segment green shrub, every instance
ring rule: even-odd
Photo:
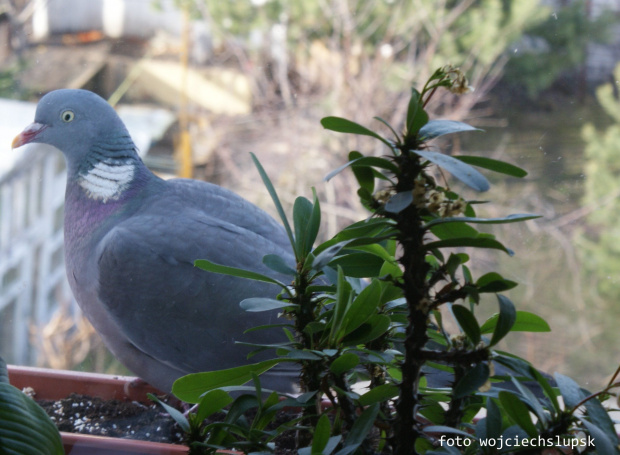
[[[267,327],[263,330],[285,330],[289,342],[276,346],[256,346],[256,350],[274,349],[274,359],[233,369],[185,376],[176,382],[172,391],[181,399],[198,404],[199,416],[233,403],[229,415],[246,394],[232,400],[221,387],[240,386],[280,362],[296,362],[300,365],[302,395],[285,401],[303,406],[303,427],[296,427],[301,455],[386,452],[401,455],[409,454],[529,452],[583,442],[584,450],[604,454],[617,454],[618,438],[602,400],[609,396],[618,372],[604,391],[593,395],[568,378],[556,373],[554,382],[523,359],[495,349],[498,342],[514,331],[549,331],[546,321],[531,313],[518,310],[504,293],[517,285],[493,270],[476,278],[471,274],[467,249],[486,248],[512,255],[512,251],[493,236],[476,230],[475,225],[509,223],[537,218],[530,214],[515,214],[493,219],[477,217],[475,209],[482,201],[465,199],[450,187],[444,171],[479,193],[489,189],[489,182],[475,167],[520,178],[527,172],[509,163],[474,155],[451,156],[440,151],[437,138],[476,130],[465,123],[446,120],[430,120],[425,108],[439,89],[461,94],[471,89],[459,69],[448,67],[438,69],[420,91],[412,89],[402,135],[380,118],[376,118],[394,136],[389,138],[344,118],[328,117],[321,120],[324,128],[341,133],[369,136],[383,143],[385,156],[370,156],[354,151],[348,153],[348,162],[327,176],[328,181],[349,167],[358,181],[358,196],[370,213],[368,218],[352,224],[327,241],[315,246],[321,219],[320,200],[296,199],[291,222],[286,216],[274,188],[259,162],[252,156],[286,228],[297,263],[295,268],[277,256],[266,256],[262,261],[276,272],[290,276],[290,284],[269,277],[200,260],[195,265],[205,270],[279,284],[282,292],[273,298],[253,298],[239,303],[248,311],[280,310],[288,323],[281,328]],[[497,295],[498,313],[481,322],[475,314],[482,294]],[[449,375],[450,381],[438,387],[429,381],[435,371]],[[193,447],[207,444],[213,433],[198,430]],[[449,333],[447,317],[456,322],[457,333]],[[217,392],[221,399],[216,407],[208,397]],[[331,403],[327,411],[318,406],[322,398]],[[368,381],[365,390],[352,387],[361,381]],[[261,408],[262,401],[254,397],[252,402]],[[237,437],[228,443],[239,448]],[[333,422],[324,416],[333,411]],[[193,425],[200,428],[200,418]]]

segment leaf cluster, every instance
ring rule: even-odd
[[[30,397],[9,383],[7,366],[4,360],[0,357],[0,453],[15,454],[28,454],[59,455],[64,453],[61,437],[55,425],[40,406]]]
[[[201,382],[200,375],[183,378],[180,384],[175,385],[180,394],[188,401],[197,403],[196,410],[185,415],[149,393],[149,398],[158,403],[170,414],[185,433],[187,442],[193,455],[215,453],[219,450],[232,449],[246,453],[259,452],[272,452],[275,447],[274,439],[286,431],[296,430],[299,418],[277,425],[271,425],[279,411],[292,405],[300,406],[305,404],[305,400],[280,400],[278,394],[272,391],[263,398],[263,391],[255,371],[260,371],[261,367],[251,366],[247,368],[238,369],[229,375],[229,384],[236,381],[232,377],[237,375],[237,381],[252,378],[255,387],[235,387],[235,390],[245,390],[253,393],[240,395],[234,399],[227,391],[229,387],[215,388],[201,395],[195,399],[191,396],[184,396],[184,392],[191,388],[197,381],[204,386],[205,382]],[[223,419],[205,423],[207,419],[212,418],[219,412],[224,413]]]

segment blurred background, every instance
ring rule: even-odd
[[[530,172],[524,180],[490,177],[494,186],[488,194],[476,195],[450,182],[470,199],[491,199],[483,215],[535,212],[543,218],[498,228],[493,232],[516,253],[512,258],[497,252],[478,254],[471,260],[480,273],[494,270],[521,285],[508,293],[519,309],[537,312],[551,324],[551,334],[513,334],[503,343],[544,370],[568,374],[590,389],[603,386],[620,361],[620,66],[620,0],[306,0],[302,2],[282,0],[0,0],[0,355],[10,363],[125,373],[107,352],[74,303],[65,278],[62,242],[64,163],[59,152],[33,147],[10,151],[11,139],[33,120],[37,99],[57,88],[83,88],[95,91],[115,105],[135,140],[147,165],[163,177],[182,176],[204,179],[225,186],[273,213],[271,202],[248,155],[254,151],[270,175],[283,201],[290,207],[297,195],[309,196],[315,186],[323,208],[323,238],[329,238],[345,225],[368,216],[357,202],[351,175],[344,173],[326,183],[323,176],[346,161],[350,149],[378,155],[387,152],[377,143],[326,132],[318,123],[323,116],[336,115],[382,130],[372,116],[380,116],[400,128],[412,85],[419,87],[436,68],[450,63],[466,72],[475,92],[459,97],[444,93],[434,99],[431,116],[466,121],[486,131],[467,134],[447,145],[453,150],[511,161]],[[498,310],[495,298],[482,301],[479,312],[488,316]]]

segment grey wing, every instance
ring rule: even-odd
[[[284,323],[275,312],[263,313],[248,313],[239,308],[239,302],[247,297],[262,296],[275,297],[279,291],[279,286],[206,272],[193,266],[195,259],[207,259],[220,264],[253,270],[273,275],[262,263],[262,257],[267,254],[279,254],[292,264],[292,256],[272,241],[251,231],[218,219],[195,213],[186,213],[172,219],[154,216],[136,216],[121,223],[104,238],[99,249],[99,297],[111,317],[134,346],[155,359],[179,369],[186,373],[233,367],[249,362],[246,357],[250,349],[236,345],[235,341],[270,343],[285,340],[281,329],[257,330],[250,335],[242,334],[246,329],[263,324]]]
[[[231,224],[259,235],[288,251],[290,247],[290,243],[282,226],[260,208],[250,203],[232,191],[207,182],[185,179],[173,179],[166,182],[168,190],[172,193],[177,200],[182,200],[185,205],[191,206],[200,211],[213,214],[221,221]]]

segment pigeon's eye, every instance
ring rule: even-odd
[[[67,123],[71,122],[74,118],[75,116],[74,112],[70,110],[66,110],[61,113],[61,118],[63,122]]]

